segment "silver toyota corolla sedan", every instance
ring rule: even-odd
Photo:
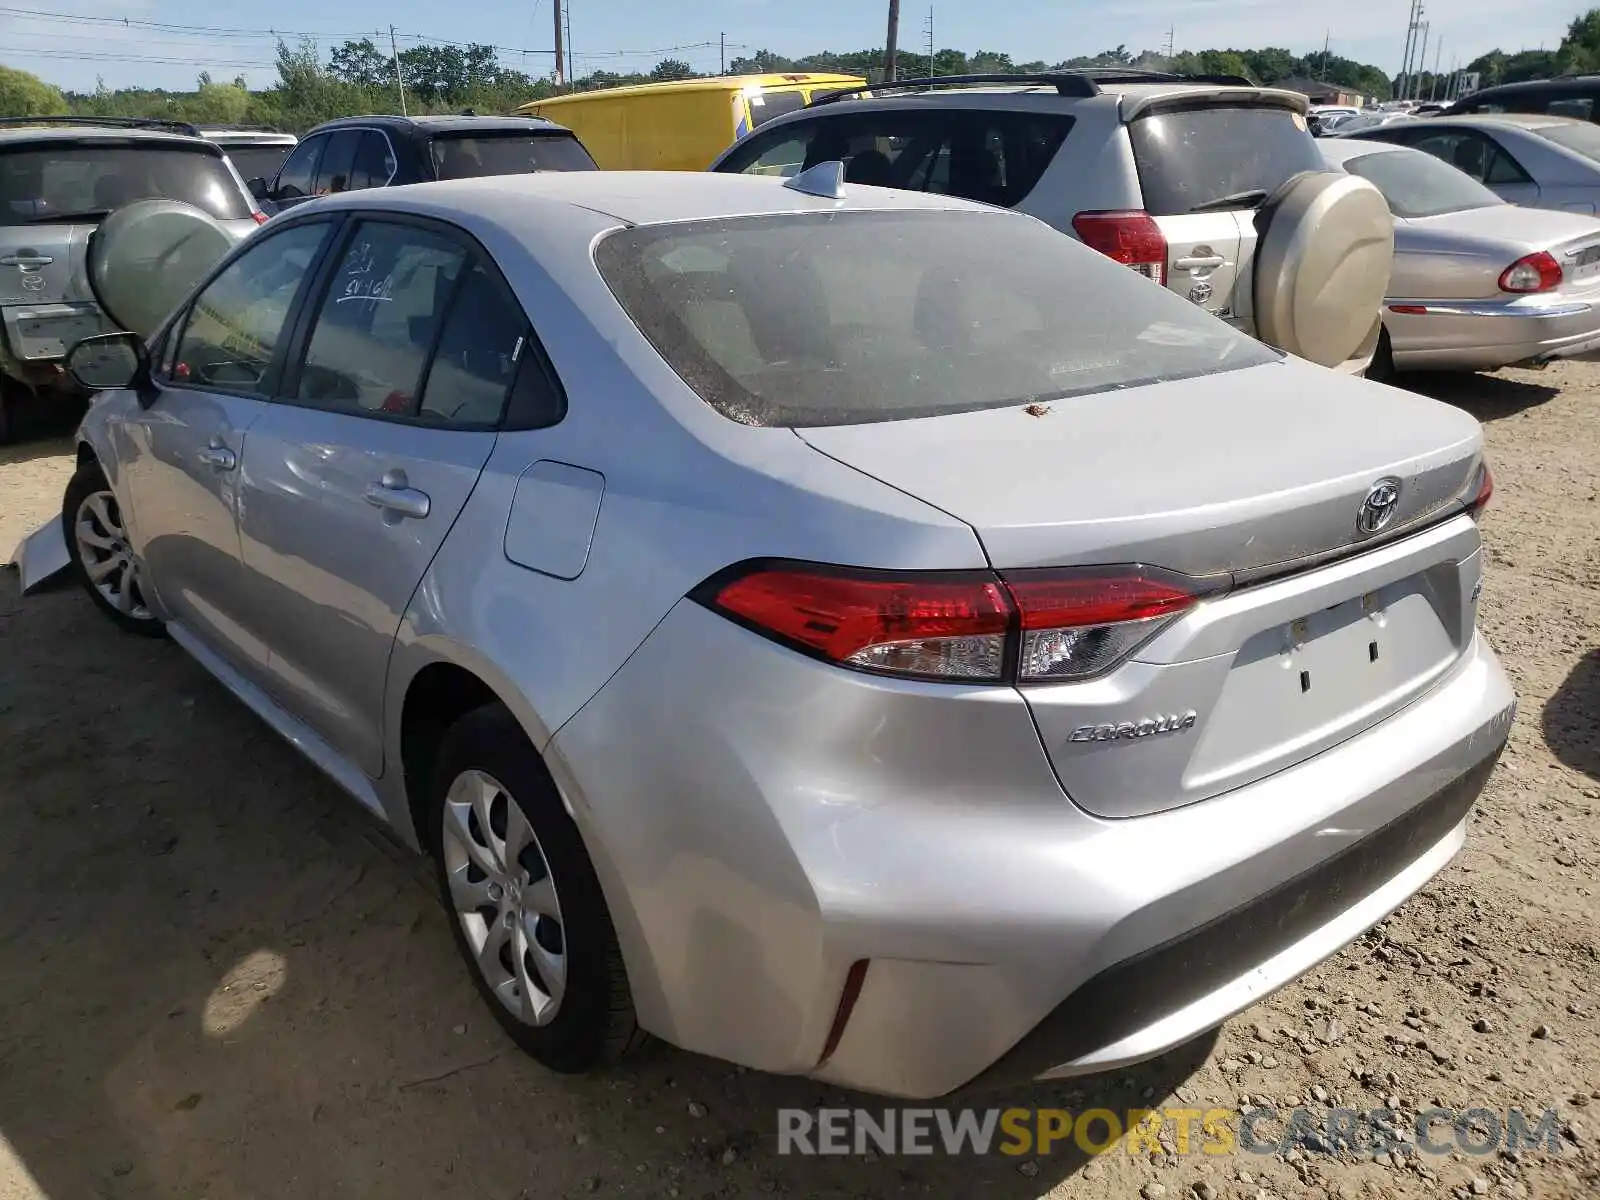
[[[1527,208],[1507,203],[1462,172],[1419,150],[1367,140],[1329,139],[1318,143],[1329,166],[1366,178],[1381,190],[1395,218],[1395,261],[1384,316],[1385,335],[1368,375],[1380,379],[1396,369],[1477,370],[1591,354],[1600,349],[1600,220],[1585,215]]]
[[[1492,490],[1477,422],[1441,403],[1289,359],[1032,218],[933,195],[842,186],[838,163],[788,180],[717,174],[594,173],[486,179],[345,194],[296,208],[231,255],[144,339],[116,334],[75,348],[74,371],[106,391],[85,420],[61,521],[91,598],[127,628],[169,636],[372,811],[433,856],[461,953],[486,1002],[515,1041],[553,1069],[583,1070],[649,1034],[738,1063],[901,1096],[934,1097],[966,1083],[1097,1073],[1183,1044],[1325,960],[1420,889],[1462,847],[1468,813],[1508,738],[1514,692],[1475,624],[1482,565],[1477,515]]]

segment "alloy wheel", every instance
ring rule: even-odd
[[[567,948],[559,898],[542,846],[522,809],[499,782],[483,771],[469,770],[458,775],[449,788],[444,805],[442,846],[444,866],[453,908],[483,978],[504,1008],[522,1024],[547,1026],[558,1014],[567,983]]]
[[[138,563],[131,550],[114,494],[108,490],[92,492],[80,503],[74,522],[74,535],[80,560],[89,583],[108,604],[119,612],[135,620],[153,619],[142,589]]]

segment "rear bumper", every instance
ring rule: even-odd
[[[547,758],[594,858],[618,932],[641,1024],[673,1044],[764,1070],[815,1076],[844,1086],[908,1097],[938,1097],[995,1069],[994,1080],[1089,1073],[1161,1053],[1215,1026],[1337,951],[1422,886],[1461,846],[1464,816],[1508,734],[1515,696],[1490,647],[1479,637],[1434,688],[1380,724],[1294,767],[1200,803],[1150,816],[1103,820],[1073,805],[1062,792],[1020,693],[898,682],[854,674],[796,655],[685,601],[547,747]],[[864,984],[832,1053],[823,1061],[852,963],[868,961]],[[1304,908],[1264,926],[1261,915],[1302,896]]]
[[[1390,335],[1395,364],[1401,369],[1482,370],[1525,362],[1539,362],[1600,352],[1600,305],[1553,295],[1478,301],[1389,301],[1383,318]],[[1422,311],[1395,312],[1396,305]]]

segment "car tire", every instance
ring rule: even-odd
[[[479,992],[499,1025],[522,1050],[552,1071],[579,1074],[634,1050],[647,1039],[637,1024],[623,960],[598,878],[580,835],[542,761],[509,711],[497,703],[468,713],[447,730],[437,756],[428,809],[437,880],[457,946]]]
[[[102,612],[124,630],[144,636],[164,636],[165,626],[149,606],[140,582],[140,567],[132,552],[117,499],[99,464],[91,462],[80,465],[66,487],[61,516],[62,530],[73,573]]]

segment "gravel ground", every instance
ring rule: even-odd
[[[1560,1110],[1560,1152],[1364,1161],[1326,1155],[1058,1154],[1036,1159],[801,1159],[776,1155],[776,1109],[853,1102],[810,1082],[766,1077],[663,1048],[608,1078],[558,1078],[515,1055],[479,1008],[419,866],[172,646],[121,635],[71,588],[19,600],[15,572],[0,571],[0,1152],[0,1197],[485,1196],[1133,1196],[1179,1198],[1427,1195],[1572,1197],[1600,1195],[1600,900],[1595,896],[1600,826],[1600,513],[1595,482],[1600,366],[1573,363],[1546,371],[1435,379],[1418,384],[1484,420],[1500,487],[1485,526],[1490,568],[1482,619],[1523,700],[1510,749],[1474,815],[1468,849],[1427,891],[1335,960],[1195,1045],[1125,1076],[1036,1089],[1001,1102],[1032,1105],[1356,1107]],[[0,452],[0,553],[56,507],[70,468],[70,441],[56,437]]]

